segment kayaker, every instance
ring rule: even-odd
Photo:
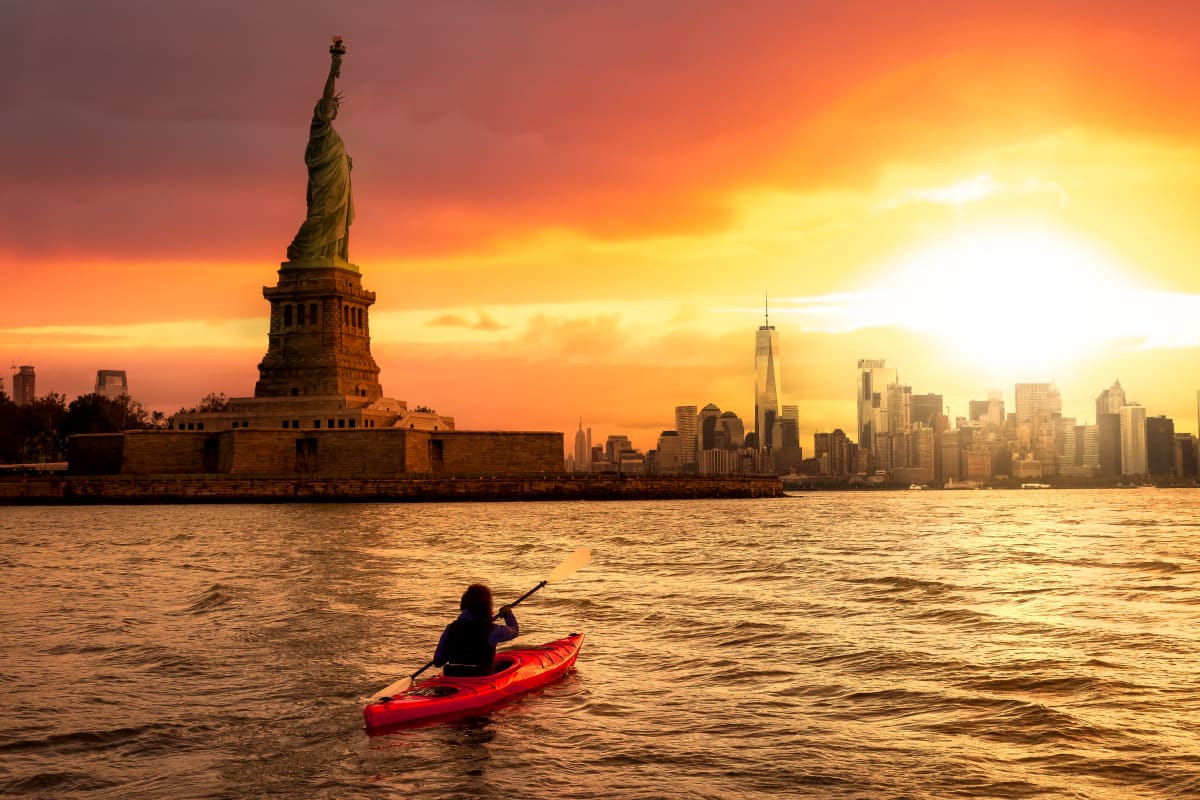
[[[502,606],[498,611],[505,624],[493,623],[492,596],[490,589],[484,584],[477,583],[468,586],[461,597],[459,617],[448,625],[442,634],[433,659],[434,666],[443,668],[443,674],[454,677],[484,676],[492,674],[496,647],[499,643],[513,639],[519,635],[519,626],[510,606]]]

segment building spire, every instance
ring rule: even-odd
[[[765,316],[764,325],[769,327],[769,294],[766,292],[764,292],[764,318]]]

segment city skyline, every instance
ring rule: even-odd
[[[798,4],[564,6],[537,11],[486,4],[398,11],[386,3],[304,10],[284,37],[274,24],[284,5],[147,8],[119,1],[62,15],[42,3],[0,10],[11,39],[3,116],[17,160],[0,194],[6,304],[0,348],[11,363],[36,366],[39,392],[87,393],[98,369],[124,369],[141,403],[169,413],[212,392],[249,397],[264,344],[262,286],[272,283],[301,209],[303,135],[293,121],[312,110],[312,49],[340,32],[351,49],[340,125],[355,158],[355,257],[381,302],[372,309],[372,346],[388,395],[450,415],[470,427],[574,431],[580,415],[596,430],[623,432],[649,449],[679,403],[713,403],[751,422],[753,368],[743,333],[762,318],[758,300],[769,290],[773,325],[782,337],[780,401],[798,406],[801,435],[856,427],[853,365],[861,358],[885,358],[915,395],[938,392],[956,417],[992,389],[1051,380],[1061,389],[1064,416],[1087,420],[1097,391],[1118,379],[1147,410],[1194,428],[1200,359],[1200,277],[1193,265],[1200,238],[1191,221],[1200,198],[1199,120],[1184,101],[1200,90],[1193,51],[1200,13],[1183,4],[1160,4],[1132,15],[1115,3],[1049,10],[1040,4]]]

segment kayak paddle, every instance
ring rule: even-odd
[[[511,609],[522,602],[549,583],[558,582],[568,577],[589,563],[592,554],[589,547],[581,547],[561,563],[543,580],[508,606]],[[403,677],[388,686],[370,698],[369,702],[374,703],[403,692],[408,689],[419,675],[434,665],[432,660],[411,674]],[[493,622],[500,617],[498,613],[492,617]]]

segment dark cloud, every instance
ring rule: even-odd
[[[155,0],[41,0],[0,8],[0,129],[5,130],[0,191],[0,244],[34,255],[51,250],[135,257],[279,257],[303,213],[304,169],[301,159],[309,114],[323,82],[328,36],[341,33],[349,46],[341,84],[347,97],[339,127],[355,160],[359,216],[353,240],[360,253],[401,255],[482,248],[522,228],[566,228],[610,238],[716,229],[731,223],[730,192],[753,185],[792,188],[869,184],[889,159],[920,161],[1078,125],[1123,126],[1190,136],[1198,120],[1194,104],[1177,101],[1195,87],[1197,12],[1187,3],[1146,7],[1134,16],[1122,3],[947,3],[657,2],[555,3],[472,0],[417,4],[275,0],[166,3]]]
[[[477,311],[477,321],[473,322],[461,316],[449,313],[440,315],[429,321],[427,325],[433,327],[454,327],[488,331],[506,330],[509,326],[501,324],[483,311]]]
[[[450,327],[467,328],[471,327],[471,323],[466,319],[458,315],[452,314],[442,314],[428,322],[427,325],[431,327]]]

